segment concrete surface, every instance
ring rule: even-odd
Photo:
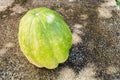
[[[12,0],[0,0],[0,80],[120,80],[120,10],[116,7],[115,2],[114,0],[45,0]],[[28,61],[21,51],[18,42],[18,34],[19,22],[22,16],[30,9],[36,8],[37,7],[47,7],[56,11],[60,13],[69,26],[72,32],[73,38],[73,45],[71,49],[70,50],[70,55],[68,60],[64,63],[59,65],[59,67],[55,69],[51,70],[50,70],[43,68],[39,68],[35,66],[28,62]]]

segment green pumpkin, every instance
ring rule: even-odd
[[[62,63],[66,61],[69,55],[69,49],[71,48],[72,42],[72,37],[71,32],[69,28],[61,16],[56,12],[50,9],[46,8],[42,7],[44,8],[37,8],[29,11],[24,15],[20,21],[19,27],[19,31],[18,36],[20,47],[22,51],[29,61],[33,64],[39,67],[44,67],[49,69],[53,69],[57,67],[59,63]]]

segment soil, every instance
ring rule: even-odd
[[[79,74],[89,64],[94,64],[94,68],[95,74],[91,77],[95,78],[90,80],[118,80],[120,79],[120,29],[120,10],[119,10],[114,6],[100,6],[103,4],[107,1],[101,0],[46,0],[48,1],[40,0],[15,0],[15,2],[4,11],[0,11],[0,80],[63,80],[65,79],[59,79],[60,71],[67,67],[73,70],[75,74],[70,77],[75,76],[73,80],[88,80],[90,79],[82,79],[77,77]],[[73,42],[72,48],[70,50],[70,55],[68,59],[65,63],[59,65],[59,67],[55,69],[51,70],[50,70],[43,68],[39,68],[31,64],[26,58],[21,51],[19,46],[18,39],[18,34],[19,22],[21,18],[27,11],[37,7],[46,7],[54,10],[61,14],[61,15],[69,26],[71,32],[77,35],[77,37],[73,35],[75,38],[73,39],[78,39],[78,42]],[[100,17],[98,8],[104,8],[110,11],[110,12],[112,16],[104,17]],[[114,67],[111,69],[115,68],[115,70],[111,71],[107,68],[111,67],[112,66]],[[66,80],[70,80],[73,78],[69,79],[67,78]],[[68,74],[73,74],[71,73],[65,73]],[[17,6],[17,8],[13,8]],[[82,28],[80,27],[82,24]],[[86,73],[84,74],[88,74],[90,73]],[[62,76],[63,77],[66,75]]]

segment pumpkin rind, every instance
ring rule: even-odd
[[[61,63],[62,63],[66,61],[68,57],[69,53],[69,49],[71,48],[72,42],[72,37],[71,32],[67,25],[60,15],[56,12],[50,9],[46,8],[38,8],[31,10],[26,13],[22,18],[20,21],[19,27],[19,31],[18,36],[20,47],[22,51],[29,61],[33,64],[39,67],[44,67],[50,69],[56,68],[60,62]]]

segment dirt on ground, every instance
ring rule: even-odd
[[[13,0],[10,4],[4,7],[1,7],[0,14],[0,80],[120,80],[120,10],[116,5],[115,0]],[[67,24],[68,24],[70,29],[72,33],[73,40],[73,44],[69,54],[70,54],[68,60],[64,63],[59,65],[56,69],[50,70],[43,68],[39,68],[30,63],[23,54],[20,48],[18,41],[18,33],[19,23],[21,18],[27,11],[37,7],[46,7],[56,11],[62,16]]]

